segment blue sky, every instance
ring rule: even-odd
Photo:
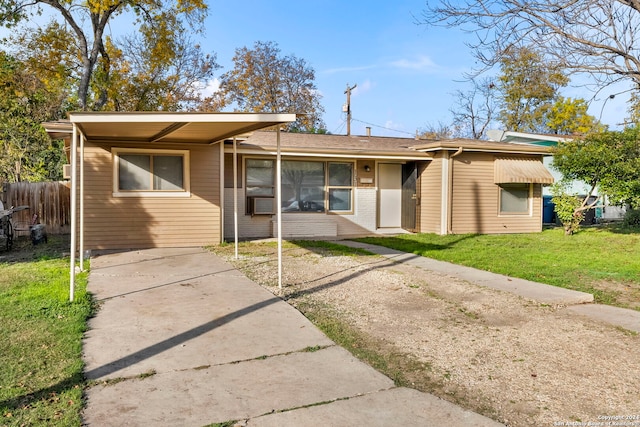
[[[199,40],[205,52],[216,52],[219,64],[224,67],[217,76],[233,68],[232,58],[237,48],[250,47],[257,41],[272,41],[278,44],[283,55],[293,55],[306,60],[316,73],[316,82],[325,110],[324,120],[330,133],[346,134],[345,114],[341,110],[346,101],[345,88],[358,84],[351,97],[352,134],[365,134],[368,125],[374,135],[393,136],[412,136],[418,129],[451,123],[451,108],[456,90],[466,90],[463,75],[474,67],[474,59],[463,41],[470,36],[459,29],[447,29],[415,24],[425,6],[425,0],[398,0],[385,2],[330,0],[244,0],[240,1],[208,0],[209,10],[204,38]],[[628,86],[620,85],[603,90],[591,103],[589,112],[597,118],[602,110],[602,121],[614,128],[625,116],[627,93],[607,100],[608,95],[624,91]],[[566,88],[563,95],[591,100],[594,94],[583,88]],[[125,17],[118,17],[111,27],[115,37],[120,28],[130,29]]]
[[[409,136],[430,123],[449,122],[451,93],[460,87],[463,73],[469,69],[471,59],[459,31],[451,31],[416,25],[415,21],[424,7],[424,0],[398,0],[391,2],[339,1],[335,0],[277,1],[243,1],[241,12],[233,2],[210,0],[210,15],[207,21],[207,34],[202,46],[218,53],[218,63],[225,67],[221,72],[228,71],[232,66],[232,59],[235,49],[244,46],[251,47],[256,40],[277,42],[282,53],[305,59],[316,72],[316,85],[322,95],[327,129],[333,133],[346,133],[345,117],[342,108],[346,101],[345,89],[348,85],[358,84],[351,97],[352,121],[351,134],[365,134],[365,126],[371,126],[374,135]]]
[[[235,49],[244,46],[251,47],[255,41],[275,41],[285,55],[292,54],[307,61],[315,69],[317,86],[322,95],[327,129],[333,133],[346,133],[345,118],[342,107],[346,100],[345,90],[348,85],[358,84],[351,96],[352,134],[366,134],[365,126],[371,126],[373,135],[408,136],[430,125],[451,123],[451,110],[455,90],[467,90],[463,75],[474,67],[474,59],[464,42],[472,36],[459,29],[447,29],[415,24],[425,6],[425,0],[397,0],[388,2],[320,0],[291,1],[283,0],[234,2],[209,0],[210,10],[204,47],[216,52],[224,72],[230,70]],[[626,93],[607,100],[608,95],[626,90],[626,84],[605,89],[592,100],[594,94],[581,87],[570,87],[563,90],[563,95],[591,100],[589,112],[597,118],[602,114],[602,121],[614,128],[626,116]]]

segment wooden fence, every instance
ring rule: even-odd
[[[40,224],[45,224],[48,234],[68,234],[70,230],[70,190],[66,183],[58,182],[44,182],[34,183],[20,182],[18,183],[5,183],[2,188],[1,199],[6,209],[12,206],[16,207],[26,205],[29,209],[14,213],[13,220],[17,235],[29,235],[28,227],[31,223],[33,215],[37,213]]]

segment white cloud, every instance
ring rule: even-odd
[[[440,68],[429,56],[423,55],[418,55],[411,58],[405,58],[374,64],[358,66],[333,68],[322,71],[326,74],[349,73],[364,71],[389,67],[399,69],[418,71],[425,71],[430,72],[439,70]]]
[[[392,67],[406,69],[421,71],[435,71],[438,67],[432,60],[431,58],[425,55],[418,55],[417,57],[410,59],[402,59],[394,61],[389,63]]]
[[[218,92],[220,89],[220,80],[216,78],[212,79],[214,80],[209,81],[206,90],[211,91],[211,94]]]
[[[220,82],[217,78],[213,78],[215,79],[208,81],[205,86],[202,82],[198,84],[198,89],[203,96],[210,96],[219,91],[220,87]]]
[[[385,128],[394,130],[403,131],[405,126],[392,120],[387,120],[385,123]]]
[[[332,74],[350,72],[354,72],[367,70],[372,69],[378,67],[375,65],[365,65],[363,66],[344,67],[328,69],[323,72],[327,74]]]
[[[352,94],[355,96],[356,95],[360,95],[368,92],[376,85],[373,83],[368,79],[361,83],[358,83],[357,87],[353,90]]]

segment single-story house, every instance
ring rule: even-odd
[[[541,146],[459,139],[443,140],[288,133],[261,130],[295,120],[294,114],[191,113],[142,112],[130,113],[82,112],[69,114],[69,121],[44,124],[51,137],[65,139],[70,150],[73,193],[77,199],[80,230],[85,250],[208,245],[234,238],[236,230],[240,238],[268,238],[277,235],[276,212],[281,210],[282,238],[351,236],[405,231],[443,234],[536,232],[542,230],[542,187],[553,182],[553,178],[542,162],[549,148]],[[281,191],[281,204],[277,204],[279,180]]]

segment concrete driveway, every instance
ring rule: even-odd
[[[296,310],[247,278],[221,259],[201,248],[143,250],[106,254],[92,258],[88,288],[101,305],[98,313],[91,321],[83,343],[86,376],[93,381],[86,393],[87,403],[83,416],[86,426],[199,426],[234,421],[241,426],[498,426],[496,422],[425,393],[394,386],[393,381],[353,357],[330,340]]]

